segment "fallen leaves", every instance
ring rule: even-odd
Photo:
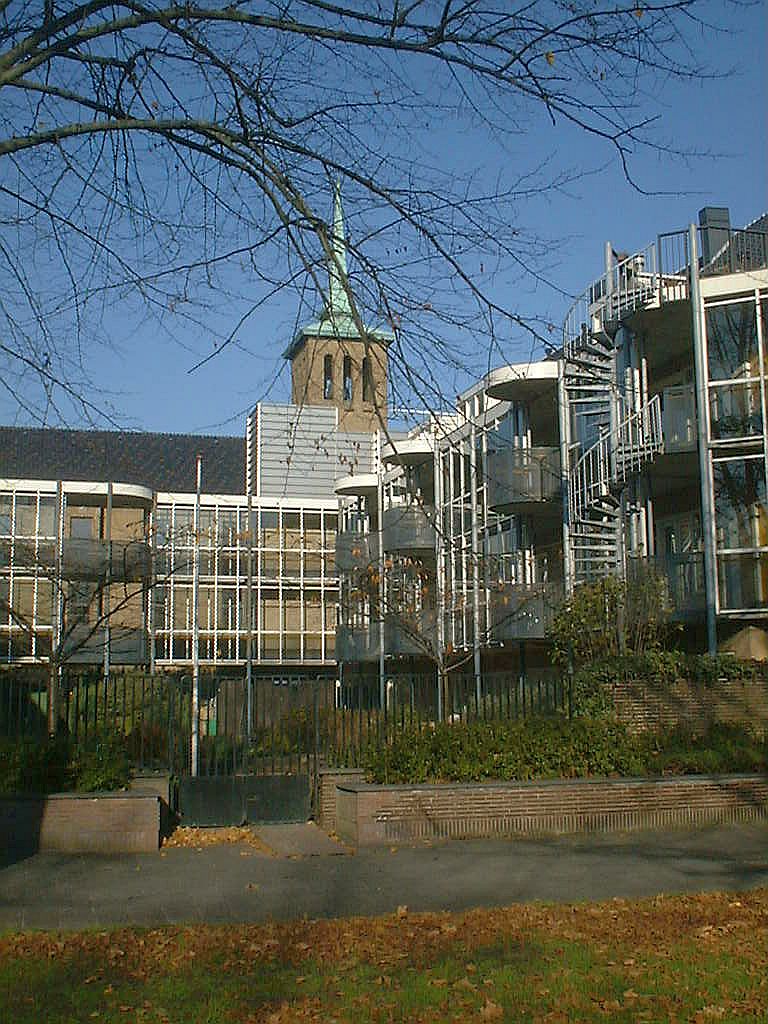
[[[675,964],[695,962],[697,955],[740,961],[754,990],[738,1012],[761,1020],[768,1009],[767,963],[768,957],[768,889],[733,895],[715,894],[559,906],[527,905],[454,914],[419,914],[404,905],[388,916],[370,919],[300,921],[252,926],[196,926],[64,934],[28,933],[0,937],[0,963],[33,959],[56,965],[69,964],[68,973],[112,1005],[113,1012],[141,1017],[138,1009],[122,1011],[122,1006],[134,1006],[134,985],[176,975],[181,986],[191,977],[216,976],[225,986],[250,977],[279,976],[289,980],[278,1001],[227,1016],[234,1024],[369,1019],[373,1022],[401,1019],[398,998],[416,974],[431,998],[413,1019],[414,1023],[450,1020],[452,1012],[464,1020],[502,1021],[512,1008],[505,968],[527,977],[526,997],[540,1009],[535,1019],[552,1023],[609,1018],[620,1013],[637,1020],[683,1020],[700,1024],[733,1018],[736,1007],[725,990],[712,989],[680,1017]],[[591,951],[592,965],[583,972],[566,958],[573,946]],[[367,1012],[354,1014],[357,1000]]]
[[[248,827],[231,826],[211,828],[185,827],[177,827],[172,834],[163,841],[163,849],[184,848],[201,850],[209,847],[221,845],[244,844],[256,851],[266,856],[275,856],[274,851]],[[241,855],[245,856],[249,855],[249,851],[242,851]]]

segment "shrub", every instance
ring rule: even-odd
[[[575,666],[626,654],[639,654],[663,650],[669,640],[672,628],[670,621],[671,605],[666,578],[652,570],[642,571],[636,568],[633,575],[625,581],[612,576],[578,586],[556,614],[550,629],[553,662],[563,670],[572,662]]]
[[[376,782],[404,783],[454,781],[479,781],[485,779],[523,779],[635,773],[641,769],[643,752],[648,740],[631,735],[620,723],[583,718],[570,722],[563,718],[541,717],[512,722],[466,723],[446,724],[406,731],[393,737],[388,744],[368,750],[363,762],[367,777]]]
[[[693,732],[685,727],[678,727],[667,732],[660,739],[650,761],[649,771],[654,774],[667,775],[702,774],[721,774],[731,772],[758,772],[768,770],[768,734],[762,737],[745,727],[730,723],[716,723],[700,733]]]
[[[0,746],[0,794],[28,793],[41,794],[73,790],[83,792],[123,788],[130,780],[130,767],[123,738],[117,733],[101,732],[75,744],[66,737],[36,741],[4,741]]]
[[[103,730],[88,737],[73,746],[68,768],[69,778],[72,789],[83,792],[120,789],[127,785],[131,778],[130,764],[126,748],[125,738],[116,732],[108,730]]]
[[[68,767],[70,749],[66,739],[50,740],[46,738],[42,741],[26,740],[18,742],[7,740],[0,743],[0,794],[55,792],[69,788]]]
[[[654,736],[631,734],[623,724],[609,719],[578,718],[571,721],[563,718],[542,717],[510,722],[444,724],[409,730],[393,736],[387,744],[370,748],[362,759],[368,781],[377,783],[468,782],[490,779],[513,780],[602,776],[622,776],[759,771],[768,770],[768,740],[758,738],[747,729],[732,725],[718,725],[696,736],[680,729]]]
[[[688,681],[694,684],[712,686],[721,681],[732,682],[752,681],[757,678],[765,678],[766,666],[753,661],[741,661],[729,655],[708,656],[704,655],[687,655],[679,651],[652,650],[639,654],[608,657],[581,665],[574,673],[572,692],[572,713],[577,716],[596,717],[610,716],[613,712],[612,687],[624,681],[635,680],[648,684],[652,688],[664,691],[680,681]]]

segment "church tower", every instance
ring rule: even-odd
[[[352,432],[373,432],[387,422],[387,401],[388,346],[394,338],[392,332],[379,329],[358,328],[351,309],[348,292],[347,254],[340,189],[338,182],[334,191],[332,243],[333,258],[328,261],[328,287],[319,319],[301,328],[283,355],[291,362],[292,384],[292,403],[301,406],[335,407],[338,411],[338,424],[342,430]]]

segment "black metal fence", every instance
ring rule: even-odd
[[[359,766],[369,746],[384,743],[398,733],[442,720],[457,722],[523,718],[529,715],[570,713],[568,682],[554,675],[521,676],[496,672],[480,678],[450,673],[440,686],[435,675],[388,675],[383,682],[373,676],[334,678],[254,677],[249,688],[244,677],[203,676],[200,681],[196,731],[193,727],[192,681],[190,675],[119,673],[106,680],[93,674],[66,674],[59,683],[56,704],[59,730],[78,742],[107,730],[122,735],[133,764],[138,768],[164,769],[178,775],[191,774],[194,748],[197,747],[197,775],[242,775],[316,774],[319,767]],[[47,734],[48,684],[44,676],[7,672],[0,675],[0,737],[10,740],[42,738]]]

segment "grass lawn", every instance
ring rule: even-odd
[[[84,1021],[201,1024],[308,1021],[351,1022],[534,1021],[720,1022],[768,1020],[768,889],[749,892],[558,906],[530,905],[460,914],[411,914],[404,908],[391,917],[251,926],[200,926],[102,932],[8,934],[0,938],[0,1020],[21,1024],[61,1024]]]

